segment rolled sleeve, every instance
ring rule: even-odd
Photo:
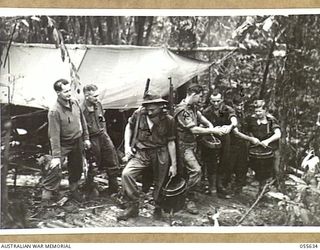
[[[192,114],[189,114],[191,113],[185,110],[183,111],[181,111],[177,116],[177,120],[182,127],[185,128],[190,129],[196,126],[196,124],[195,122],[193,118],[192,120]]]

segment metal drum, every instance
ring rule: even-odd
[[[266,147],[266,148],[260,145],[254,145],[249,147],[249,156],[250,158],[259,159],[268,159],[274,157],[273,149],[270,147]]]
[[[175,212],[180,210],[184,207],[185,201],[185,193],[187,185],[187,184],[186,180],[181,177],[177,176],[173,177],[171,177],[167,183],[162,189],[162,198],[161,207],[167,212]]]
[[[208,135],[201,136],[201,139],[200,140],[202,144],[206,147],[210,149],[220,149],[222,145],[220,139],[217,138],[210,134]]]

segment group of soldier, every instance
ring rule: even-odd
[[[259,182],[261,188],[268,178],[279,174],[279,140],[281,136],[281,131],[276,119],[268,113],[263,100],[257,100],[253,103],[254,112],[245,118],[242,98],[234,97],[231,106],[225,104],[222,94],[215,90],[209,96],[208,106],[200,111],[200,104],[203,100],[204,89],[199,85],[191,85],[187,91],[186,97],[175,107],[173,115],[168,114],[168,101],[150,92],[146,93],[141,105],[128,120],[124,135],[124,150],[125,156],[121,160],[126,163],[121,175],[121,192],[125,205],[122,212],[118,215],[117,220],[125,220],[139,215],[139,205],[140,189],[137,182],[147,169],[152,173],[149,177],[153,184],[154,217],[159,219],[162,215],[162,188],[169,179],[181,176],[187,181],[186,192],[186,211],[193,214],[199,213],[197,205],[197,194],[201,180],[204,174],[209,182],[204,192],[210,196],[215,189],[219,198],[227,199],[241,192],[246,183],[248,167],[255,171],[255,177]],[[81,201],[82,196],[78,186],[83,171],[85,150],[90,150],[94,156],[94,161],[98,168],[106,170],[109,184],[109,195],[116,194],[120,191],[117,179],[119,172],[119,160],[114,146],[106,130],[106,123],[102,106],[98,99],[98,87],[92,84],[84,86],[83,91],[85,99],[82,105],[72,98],[70,83],[63,79],[54,82],[54,89],[57,94],[57,102],[48,112],[49,135],[52,157],[43,180],[42,199],[49,200],[58,188],[61,178],[61,167],[67,158],[67,164],[70,194],[73,199]],[[262,159],[248,156],[251,148],[262,148],[262,156],[266,150],[268,156]],[[87,182],[93,182],[94,171],[91,165],[87,174]],[[206,138],[214,140],[215,147],[210,147],[204,142]]]

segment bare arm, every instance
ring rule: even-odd
[[[124,141],[124,147],[126,156],[128,154],[132,154],[131,146],[130,146],[132,135],[132,131],[131,127],[129,123],[128,122],[125,128]]]
[[[196,126],[191,128],[190,127],[190,131],[194,134],[215,134],[220,136],[225,134],[225,133],[221,128],[221,127],[206,128],[198,127],[200,126]]]
[[[169,175],[171,176],[175,176],[177,172],[176,154],[176,149],[175,140],[174,142],[173,140],[168,142],[168,149],[171,162],[171,165],[169,169]]]
[[[256,137],[249,136],[239,131],[238,128],[234,128],[233,132],[235,136],[244,140],[246,140],[252,143],[252,144],[256,144],[260,142],[259,139],[255,138]]]
[[[278,128],[277,127],[274,131],[274,134],[270,137],[269,138],[262,141],[261,144],[265,147],[267,147],[270,143],[280,139],[281,137],[281,130]]]

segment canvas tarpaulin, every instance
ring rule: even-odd
[[[73,88],[77,97],[82,96],[82,87],[86,84],[95,84],[99,87],[101,101],[104,108],[112,109],[135,108],[140,104],[147,79],[150,79],[150,90],[163,96],[169,93],[169,76],[175,88],[179,87],[195,76],[199,74],[209,67],[209,63],[183,57],[175,54],[165,48],[129,46],[97,46],[67,45],[71,60],[77,69],[81,84]],[[63,62],[61,58],[60,49],[50,46],[13,44],[10,49],[8,60],[5,67],[1,66],[1,73],[0,82],[2,86],[10,86],[10,102],[19,105],[42,108],[47,108],[56,100],[56,95],[53,89],[53,84],[57,79],[64,78],[70,80],[70,64],[67,59]],[[1,102],[8,102],[7,96],[8,88],[1,86]],[[1,56],[3,63],[6,50]]]

